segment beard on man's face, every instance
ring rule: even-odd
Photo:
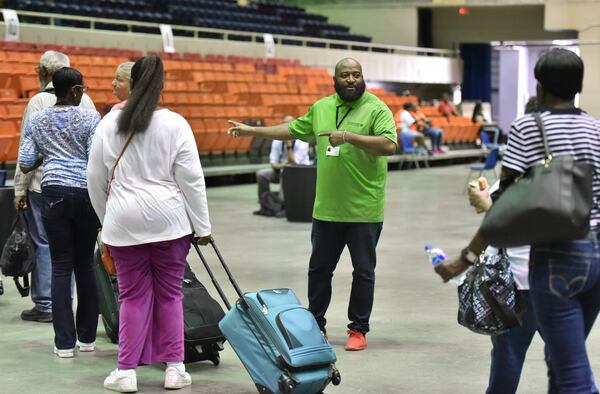
[[[344,102],[352,102],[356,100],[362,96],[365,91],[366,87],[364,80],[362,80],[354,85],[346,85],[335,80],[334,83],[334,87],[336,92]],[[353,86],[353,89],[349,89],[349,86]]]

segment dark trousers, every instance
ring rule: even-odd
[[[59,349],[74,349],[77,338],[81,342],[90,343],[95,341],[99,310],[98,299],[93,262],[93,256],[97,231],[100,225],[89,199],[87,189],[58,186],[47,186],[42,189],[43,206],[42,211],[43,222],[48,238],[52,263],[52,301],[53,323],[55,334],[55,346]],[[73,315],[71,289],[71,276],[74,271],[78,300],[75,320]]]
[[[431,139],[432,147],[432,149],[441,149],[441,147],[443,136],[443,132],[441,129],[428,127],[423,130],[423,134]]]
[[[271,168],[266,169],[262,169],[256,172],[256,176],[258,188],[258,199],[260,203],[262,194],[270,191],[270,183],[278,184],[280,183],[281,175],[281,171],[276,171]],[[282,193],[281,188],[280,190],[280,196]]]
[[[529,274],[533,307],[545,341],[551,356],[551,368],[557,387],[556,393],[588,393],[597,392],[586,349],[585,342],[600,311],[600,245],[594,233],[593,239],[586,239],[545,246],[532,247],[530,261],[530,270]]]
[[[369,332],[369,320],[373,303],[376,260],[376,246],[384,223],[359,223],[327,222],[313,219],[311,239],[312,243],[312,252],[309,265],[308,284],[309,309],[315,317],[321,329],[325,332],[326,321],[325,317],[331,298],[333,273],[345,246],[347,246],[350,253],[353,267],[353,278],[352,287],[348,309],[349,328],[365,333]]]

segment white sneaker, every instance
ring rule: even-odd
[[[104,384],[104,388],[114,391],[124,393],[128,393],[137,392],[137,379],[135,370],[121,370],[117,369],[112,371],[109,376],[105,379]]]
[[[78,343],[79,351],[82,352],[91,352],[95,351],[95,341],[91,343],[84,343],[80,342]]]
[[[186,372],[181,373],[174,367],[167,367],[165,371],[165,375],[164,388],[167,389],[179,389],[188,386],[192,384],[192,380],[190,374]]]
[[[75,349],[74,348],[68,349],[59,349],[55,347],[54,348],[54,353],[60,358],[73,358]]]

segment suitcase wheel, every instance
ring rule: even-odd
[[[210,361],[216,366],[220,365],[219,345],[217,344],[212,344],[214,345],[202,346],[202,352],[205,356],[204,360],[205,359]]]
[[[213,366],[218,366],[220,363],[220,355],[218,353],[214,353],[210,359],[210,361],[215,365]]]
[[[290,394],[294,392],[296,387],[296,382],[291,378],[285,374],[282,374],[279,379],[278,382],[279,389],[282,393],[286,394]]]
[[[333,368],[331,379],[332,384],[336,386],[340,384],[341,382],[341,375],[338,369],[334,367]]]

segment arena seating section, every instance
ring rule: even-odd
[[[322,97],[333,93],[332,80],[327,69],[302,66],[299,62],[286,59],[262,59],[232,56],[188,54],[163,54],[166,77],[161,104],[185,116],[193,130],[199,151],[205,157],[214,157],[232,154],[237,157],[243,157],[251,151],[253,138],[249,137],[235,139],[227,135],[228,119],[255,121],[270,125],[279,123],[285,115],[299,116],[304,113],[313,102]],[[100,113],[105,114],[117,100],[112,94],[111,84],[117,65],[122,62],[139,58],[143,53],[134,51],[102,48],[86,48],[67,46],[7,42],[0,42],[0,163],[16,161],[22,114],[28,98],[38,91],[39,83],[35,69],[44,50],[54,49],[69,54],[73,66],[82,72],[88,92]],[[445,143],[473,143],[477,138],[477,126],[472,125],[469,118],[442,118],[434,107],[423,107],[424,111],[431,117],[433,126],[445,129]],[[382,89],[370,90],[380,97],[394,112],[401,110],[405,101],[417,101],[416,97],[401,97]]]
[[[69,0],[54,1],[36,0],[6,0],[3,8],[9,8],[47,13],[87,16],[92,17],[184,25],[240,31],[269,33],[293,36],[301,36],[363,42],[371,42],[370,37],[349,33],[349,27],[328,23],[325,16],[306,13],[302,8],[273,3],[266,1],[253,2],[250,6],[239,6],[235,0]],[[82,22],[63,20],[59,22],[65,26],[79,27]],[[119,30],[119,25],[106,24],[103,28]]]

